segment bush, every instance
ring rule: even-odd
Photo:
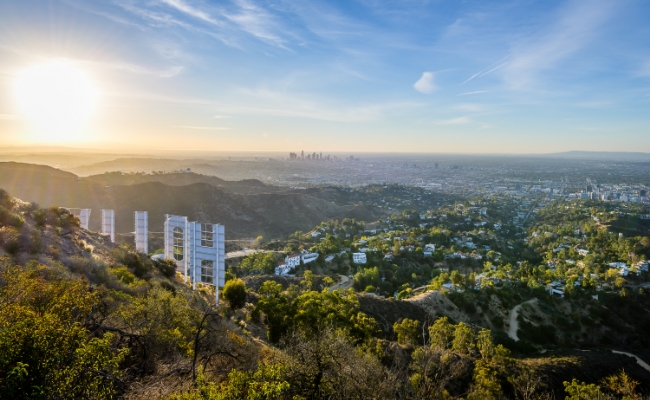
[[[135,282],[135,275],[130,272],[126,267],[123,266],[121,267],[111,269],[111,272],[123,283],[127,285],[130,285]]]
[[[0,206],[5,208],[8,209],[12,209],[14,205],[15,201],[14,200],[4,189],[0,189]]]
[[[245,283],[240,279],[233,279],[226,282],[225,286],[222,292],[224,299],[229,302],[231,308],[234,309],[243,307],[245,304],[247,296],[246,287]]]
[[[165,259],[160,260],[154,260],[153,263],[154,267],[160,271],[164,276],[170,279],[174,277],[176,273],[176,265],[173,260]]]
[[[7,226],[19,228],[24,224],[24,219],[20,216],[11,212],[6,208],[0,204],[0,226]]]
[[[113,256],[118,264],[122,264],[131,270],[132,270],[136,277],[141,278],[146,278],[149,273],[153,269],[153,265],[151,261],[143,255],[129,250],[129,248],[124,247],[120,247],[113,252]]]
[[[17,254],[20,249],[19,238],[18,232],[14,228],[4,227],[0,227],[0,241],[2,244],[4,249],[8,254],[13,255]]]

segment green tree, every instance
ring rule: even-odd
[[[602,392],[600,386],[593,384],[589,384],[581,382],[574,378],[571,382],[563,382],[567,395],[565,400],[589,400],[598,399],[604,397]]]
[[[47,281],[39,274],[47,268],[33,263],[32,269],[18,266],[0,265],[0,355],[0,390],[6,397],[22,399],[46,397],[69,398],[111,398],[115,392],[115,383],[121,375],[119,366],[128,352],[125,348],[115,351],[111,348],[112,334],[91,336],[83,324],[99,301],[99,294],[88,290],[87,282],[74,279]]]
[[[238,279],[232,279],[226,282],[225,286],[222,292],[224,299],[227,300],[231,308],[234,309],[243,307],[245,305],[247,296],[246,285],[241,279],[237,278]]]
[[[419,344],[421,337],[421,326],[419,321],[406,318],[400,323],[394,322],[393,329],[397,336],[398,343],[406,345],[416,346]]]
[[[461,322],[462,323],[457,324],[454,331],[454,336],[452,344],[452,349],[462,354],[469,355],[472,353],[475,347],[474,338],[475,337],[474,332],[470,327]]]
[[[444,350],[450,347],[451,343],[453,339],[453,325],[449,322],[447,317],[438,318],[429,328],[430,346],[433,348]]]

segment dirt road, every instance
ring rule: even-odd
[[[342,289],[346,290],[352,286],[353,282],[354,281],[348,278],[349,277],[342,275],[338,275],[341,279],[341,281],[332,285],[329,289],[331,291]]]
[[[517,319],[519,311],[524,304],[536,302],[538,299],[532,299],[516,306],[510,311],[509,316],[509,323],[508,336],[517,342],[519,339],[517,335],[518,327],[518,321]]]
[[[649,365],[637,356],[633,354],[625,352],[613,350],[611,350],[613,353],[626,355],[631,357],[635,358],[638,364],[645,369],[650,372],[650,365]]]

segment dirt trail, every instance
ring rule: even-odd
[[[518,321],[517,319],[519,311],[524,304],[536,302],[537,298],[530,300],[513,307],[509,314],[509,323],[508,336],[514,340],[519,341],[517,334],[518,328]]]
[[[633,354],[626,352],[611,350],[613,353],[626,355],[635,358],[638,364],[645,369],[650,372],[650,365],[649,365],[637,356]]]
[[[338,275],[341,279],[341,281],[330,286],[329,290],[332,291],[340,289],[348,290],[352,285],[354,281],[348,278],[349,277],[342,275]]]

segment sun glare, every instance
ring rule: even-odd
[[[71,62],[58,60],[32,66],[20,73],[15,83],[15,94],[18,105],[22,112],[37,129],[40,141],[65,143],[78,141],[84,139],[85,134],[82,130],[85,123],[92,115],[97,101],[97,90],[88,76]]]

